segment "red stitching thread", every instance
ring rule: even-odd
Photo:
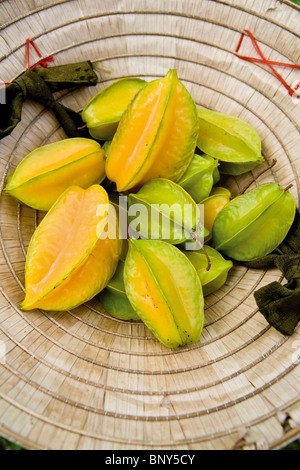
[[[241,59],[246,61],[260,63],[267,65],[284,86],[288,91],[289,95],[295,97],[299,99],[300,95],[296,94],[294,89],[290,87],[281,75],[274,69],[273,65],[278,66],[300,69],[300,65],[283,63],[283,62],[272,61],[267,59],[263,54],[257,42],[252,33],[248,30],[244,30],[242,34],[235,52],[235,55]],[[249,36],[254,47],[257,53],[259,54],[260,58],[251,57],[240,55],[238,53],[240,49],[244,39],[245,33]],[[297,90],[300,85],[295,89]]]
[[[26,53],[27,65],[27,69],[32,70],[34,70],[37,66],[41,65],[42,67],[47,68],[48,66],[48,62],[54,62],[55,59],[54,56],[50,56],[42,59],[42,55],[33,40],[30,40],[28,37],[26,40]],[[41,59],[36,63],[32,66],[30,66],[30,45],[33,47],[37,54]]]

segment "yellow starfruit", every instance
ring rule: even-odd
[[[193,344],[199,340],[203,329],[204,319],[204,299],[200,280],[194,267],[183,253],[177,248],[163,241],[157,240],[130,240],[128,253],[126,258],[124,270],[124,283],[127,296],[134,309],[145,324],[162,344],[169,348]]]
[[[22,310],[31,310],[37,308],[56,311],[72,309],[92,298],[105,288],[115,272],[121,252],[122,245],[115,229],[116,237],[103,236],[104,232],[113,224],[117,224],[117,220],[105,189],[98,185],[93,185],[87,190],[74,186],[66,190],[46,215],[34,233],[28,249],[25,268],[25,299],[21,305]]]
[[[24,204],[39,210],[48,211],[62,193],[72,185],[77,185],[85,189],[94,184],[101,183],[105,177],[105,161],[104,157],[105,153],[98,142],[91,139],[79,138],[70,138],[43,146],[35,150],[22,160],[14,172],[9,176],[5,190],[13,197]]]
[[[218,214],[229,202],[231,198],[231,193],[228,189],[220,187],[216,187],[211,191],[210,196],[201,202],[203,206],[204,210],[204,226],[211,234],[214,222]]]
[[[116,183],[118,192],[139,188],[148,181],[157,178],[166,178],[175,182],[179,180],[188,166],[194,154],[198,133],[198,119],[196,106],[190,94],[178,78],[176,70],[170,70],[164,78],[152,81],[140,90],[127,108],[122,117],[116,133],[112,140],[106,161],[106,174],[108,179]]]

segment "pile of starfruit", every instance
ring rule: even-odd
[[[71,138],[38,148],[28,155],[8,178],[6,191],[19,202],[46,213],[33,235],[28,249],[25,270],[25,298],[21,305],[22,310],[42,309],[56,311],[73,309],[97,296],[105,310],[113,317],[126,321],[142,321],[162,344],[169,348],[193,344],[199,340],[203,329],[205,298],[224,286],[234,263],[258,259],[274,251],[287,235],[295,217],[296,203],[291,194],[276,183],[264,184],[234,198],[222,182],[223,175],[237,176],[253,169],[264,162],[259,135],[252,126],[238,118],[207,109],[199,109],[174,70],[170,70],[165,77],[148,82],[134,77],[118,80],[102,90],[87,105],[81,113],[91,138]]]

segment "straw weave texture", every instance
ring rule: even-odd
[[[277,270],[256,271],[236,265],[223,288],[206,299],[205,326],[201,340],[192,347],[172,351],[163,347],[142,323],[126,323],[109,317],[96,299],[72,311],[51,314],[43,311],[22,312],[18,307],[24,296],[24,269],[26,252],[31,237],[43,214],[19,205],[2,191],[8,175],[29,152],[39,146],[66,138],[52,114],[35,103],[25,102],[23,109],[22,120],[12,134],[0,142],[1,193],[0,206],[0,347],[0,433],[30,449],[277,449],[300,435],[300,382],[299,377],[300,329],[288,339],[268,325],[256,306],[253,294],[255,290],[275,280],[285,281]],[[120,77],[137,76],[149,80],[164,76],[170,68],[177,69],[179,77],[191,93],[197,105],[234,115],[248,121],[260,133],[267,162],[277,157],[278,164],[255,183],[274,181],[286,186],[293,184],[291,191],[299,206],[300,142],[299,132],[300,104],[294,102],[277,78],[263,65],[246,63],[233,55],[244,28],[251,30],[268,59],[300,64],[300,9],[288,2],[252,0],[75,0],[50,2],[46,0],[7,0],[0,3],[0,80],[10,81],[26,69],[24,44],[27,37],[33,38],[45,56],[55,55],[55,65],[86,60],[97,61],[98,86],[57,94],[63,104],[79,111],[96,92]],[[237,178],[228,178],[227,182],[234,196],[252,178],[250,173]],[[289,85],[300,79],[299,70],[280,69]],[[248,38],[242,45],[245,55],[256,55]]]

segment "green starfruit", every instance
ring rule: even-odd
[[[106,288],[99,294],[99,299],[106,312],[115,318],[122,320],[130,321],[139,321],[140,319],[132,307],[126,295],[123,277],[124,266],[125,262],[124,260],[120,260],[116,270],[115,274],[108,284]]]
[[[217,216],[214,222],[212,233],[214,248],[231,258],[240,261],[250,261],[261,258],[272,252],[282,243],[289,231],[295,218],[296,208],[296,203],[294,198],[291,194],[276,183],[265,183],[245,194],[237,197],[228,203]]]
[[[207,258],[204,253],[200,252],[185,252],[185,254],[190,261],[194,266],[196,270],[200,280],[202,287],[204,296],[207,296],[218,290],[226,283],[229,271],[233,266],[232,260],[227,260],[216,250],[210,246],[204,245],[204,248],[211,262],[211,266],[209,272],[207,269]]]
[[[200,217],[200,211],[196,203],[186,191],[179,185],[167,179],[160,178],[152,180],[147,183],[135,194],[129,194],[128,199],[128,218],[130,231],[138,232],[141,238],[159,240],[163,240],[175,245],[190,239],[191,235],[195,233]]]
[[[215,158],[221,162],[220,168],[220,172],[227,174],[238,175],[249,171],[258,165],[264,163],[264,158],[261,152],[261,140],[259,135],[255,129],[248,123],[236,117],[229,115],[206,109],[198,109],[199,125],[199,132],[197,144],[198,148],[203,152]]]
[[[209,196],[213,187],[214,183],[218,177],[215,171],[219,165],[218,161],[211,157],[207,156],[202,156],[195,154],[189,166],[184,174],[178,182],[178,184],[188,192],[195,201],[197,203],[201,202],[204,199]]]

